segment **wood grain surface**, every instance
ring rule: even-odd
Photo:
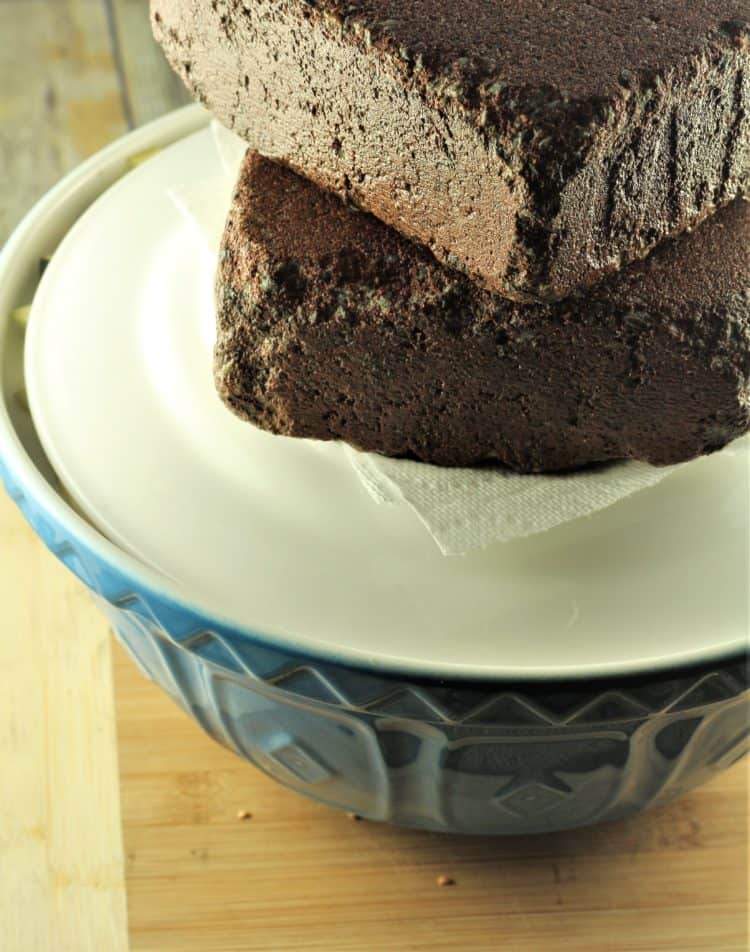
[[[0,952],[238,952],[248,950],[400,950],[455,949],[559,952],[736,952],[747,949],[748,771],[743,763],[684,800],[631,821],[584,832],[513,840],[449,838],[354,821],[284,790],[207,739],[194,724],[138,672],[118,647],[112,655],[108,630],[79,583],[51,558],[7,498],[0,495],[0,596],[3,612],[0,651]],[[72,166],[128,129],[185,102],[185,95],[151,40],[146,0],[0,0],[0,244],[32,203]],[[452,886],[437,886],[440,875],[456,880]],[[237,819],[244,808],[253,818]]]
[[[118,952],[127,948],[125,904],[109,631],[83,587],[49,555],[8,498],[0,496],[0,602],[3,612],[3,629],[0,638],[0,764],[0,949],[10,952],[41,952],[106,949]]]
[[[148,0],[0,0],[0,167],[4,173],[0,189],[0,244],[29,207],[67,171],[129,129],[187,102],[187,96],[152,39],[148,17]]]
[[[117,952],[128,948],[109,632],[81,585],[53,559],[27,526],[8,498],[0,495],[0,603],[4,612],[0,648],[0,948],[4,952]],[[128,130],[129,126],[167,111],[185,100],[151,40],[145,0],[0,0],[0,246],[29,207],[69,169]]]
[[[505,952],[745,952],[747,948],[748,770],[743,762],[684,799],[627,821],[558,835],[511,838],[468,838],[407,831],[353,819],[287,791],[210,740],[160,690],[144,679],[119,647],[114,654],[122,809],[132,952],[245,952],[249,950],[309,950],[353,952],[376,950],[501,950]],[[456,880],[453,886],[439,887],[442,874]],[[251,819],[238,820],[239,810],[250,811]]]

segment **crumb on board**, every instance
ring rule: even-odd
[[[443,874],[437,878],[437,885],[440,887],[447,887],[456,885],[456,881],[451,877],[447,875]]]
[[[245,809],[241,809],[237,811],[237,819],[242,821],[252,819],[252,813]]]
[[[347,818],[353,821],[357,822],[363,820],[362,816],[353,812],[347,812],[346,814]]]

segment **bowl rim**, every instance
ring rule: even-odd
[[[25,494],[70,537],[81,542],[98,559],[124,575],[136,580],[141,589],[172,601],[176,607],[211,620],[257,642],[335,664],[387,675],[407,675],[421,679],[484,682],[537,683],[635,677],[735,659],[748,653],[748,643],[743,640],[719,653],[714,649],[691,653],[683,659],[672,656],[650,661],[647,668],[633,663],[616,662],[549,670],[515,669],[501,666],[480,668],[437,662],[429,666],[352,649],[347,651],[307,639],[302,644],[289,636],[259,631],[224,616],[212,606],[188,599],[177,583],[118,547],[70,507],[33,462],[13,424],[6,402],[10,396],[3,380],[3,359],[0,363],[0,459]],[[9,318],[15,305],[14,276],[28,271],[30,251],[36,231],[43,223],[58,219],[66,230],[71,226],[71,207],[88,206],[125,170],[128,158],[147,150],[163,148],[205,127],[212,118],[201,105],[188,105],[123,136],[78,166],[40,199],[18,225],[0,252],[0,359],[5,356]]]

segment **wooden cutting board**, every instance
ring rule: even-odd
[[[684,799],[628,821],[566,834],[508,839],[448,837],[359,822],[285,790],[213,742],[133,665],[113,640],[82,586],[48,554],[7,497],[0,494],[0,592],[4,624],[0,639],[0,761],[0,949],[5,952],[242,952],[249,950],[502,950],[506,952],[747,952],[748,766],[742,762]],[[439,876],[451,877],[455,885],[438,886]]]
[[[589,831],[515,840],[449,838],[356,822],[284,790],[205,738],[197,727],[137,671],[113,642],[83,588],[45,551],[9,500],[0,492],[0,672],[0,952],[220,952],[297,949],[336,952],[427,949],[574,952],[743,952],[747,951],[748,772],[742,763],[682,801],[630,821]],[[5,174],[0,184],[0,243],[32,202],[81,159],[132,127],[183,102],[183,92],[150,37],[146,0],[0,0],[0,154]],[[440,875],[455,879],[453,886],[437,886]]]
[[[630,820],[586,831],[509,839],[454,837],[402,830],[354,819],[284,789],[207,738],[158,688],[146,681],[118,646],[113,656],[130,946],[132,952],[244,952],[248,950],[502,950],[506,952],[657,952],[747,952],[748,773],[743,763],[681,801]],[[438,886],[441,875],[454,879],[454,885]],[[243,809],[253,816],[238,819]]]

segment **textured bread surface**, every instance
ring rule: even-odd
[[[152,0],[154,30],[173,66],[193,94],[260,153],[283,162],[323,187],[337,192],[406,235],[428,246],[440,260],[460,269],[486,287],[518,300],[556,300],[637,258],[750,189],[750,13],[747,0],[565,0]]]
[[[625,457],[669,465],[716,450],[750,427],[750,204],[739,199],[693,231],[661,246],[649,258],[562,302],[523,305],[481,288],[369,214],[355,210],[284,167],[249,152],[225,231],[218,281],[217,389],[237,414],[275,433],[322,439],[340,439],[367,450],[446,465],[469,465],[494,460],[521,472],[558,471]]]

